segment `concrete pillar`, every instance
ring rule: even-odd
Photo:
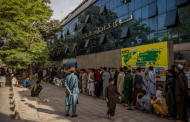
[[[27,70],[23,69],[23,76],[21,77],[26,78],[26,71]]]
[[[19,72],[19,76],[22,77],[23,76],[23,72],[22,68]]]

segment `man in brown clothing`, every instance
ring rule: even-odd
[[[188,96],[188,91],[187,82],[185,76],[183,72],[183,66],[179,64],[175,67],[176,78],[175,85],[175,90],[176,104],[178,119],[180,119],[176,121],[179,122],[185,122],[187,119],[187,113],[186,100],[186,96]]]

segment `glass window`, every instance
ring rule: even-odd
[[[123,7],[123,15],[130,13],[129,12],[128,8],[129,10],[129,4],[124,4],[122,5]]]
[[[163,14],[158,16],[158,30],[162,30],[167,28],[168,27],[164,27],[165,17],[166,17],[166,13]]]
[[[158,39],[157,39],[159,42],[168,41],[167,32],[167,30],[161,30],[163,31],[158,31]]]
[[[129,12],[135,11],[134,10],[134,0],[131,0],[131,2],[129,2]]]
[[[166,0],[158,0],[157,3],[157,5],[158,15],[166,12]]]
[[[189,8],[190,10],[189,5],[186,6],[178,8],[178,12],[180,23],[181,24],[186,24],[190,22],[190,17]]]
[[[176,2],[176,6],[179,6],[188,2],[188,0],[177,0]]]
[[[157,13],[156,2],[149,4],[148,8],[149,6],[148,10],[149,9],[148,13],[149,15],[148,14],[149,18],[157,15]]]
[[[149,21],[151,30],[153,31],[157,31],[157,25],[158,21],[157,23],[157,17],[153,17],[155,18],[150,18]]]
[[[110,8],[110,3],[107,3],[106,5],[106,9],[109,10]]]
[[[142,6],[144,6],[148,4],[148,0],[142,0]]]
[[[178,27],[174,27],[176,28],[172,28],[168,29],[168,40],[173,41],[174,44],[179,44],[178,35]]]
[[[187,24],[179,26],[179,31],[178,29],[179,37],[179,43],[185,43],[190,42],[190,24]]]
[[[113,0],[112,0],[109,2],[110,6],[110,10],[114,9],[113,8]]]
[[[150,40],[149,41],[150,43],[154,43],[157,42],[158,37],[158,33],[156,32],[152,33],[150,33],[149,36]]]
[[[148,6],[146,6],[142,8],[142,18],[144,19],[148,19]]]
[[[110,1],[111,0],[106,0],[106,3]]]
[[[103,6],[106,2],[106,0],[102,0],[102,4]]]
[[[118,2],[121,2],[117,0],[114,0],[114,7],[115,9],[118,5]]]
[[[157,0],[149,0],[149,3],[151,3]]]
[[[177,8],[175,6],[176,0],[167,0],[167,11],[170,11]]]
[[[135,15],[134,19],[137,19],[141,18],[141,9],[139,9],[135,11]]]
[[[121,17],[123,14],[122,7],[124,6],[119,6],[117,10],[118,17]]]
[[[149,20],[142,21],[142,25],[141,23],[142,27],[143,28],[149,27]]]
[[[137,9],[141,7],[141,0],[135,0],[135,9]]]
[[[173,10],[169,12],[167,12],[164,26],[166,27],[175,25],[176,23],[176,16],[177,12],[176,14],[177,10]]]

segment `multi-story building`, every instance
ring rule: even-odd
[[[62,20],[63,32],[59,37],[64,38],[67,43],[66,53],[69,48],[69,53],[74,53],[69,55],[70,58],[82,55],[86,55],[96,53],[118,49],[148,44],[166,41],[173,41],[174,47],[174,56],[176,60],[181,59],[185,60],[190,61],[190,0],[84,0],[75,10],[70,13]]]

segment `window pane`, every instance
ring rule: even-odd
[[[141,7],[141,0],[135,0],[135,9],[137,9]]]
[[[149,4],[148,8],[149,6],[148,10],[149,9],[148,15],[149,14],[148,16],[151,17],[156,16],[157,13],[156,2]]]
[[[178,27],[173,28],[169,29],[168,30],[168,40],[173,41],[174,44],[179,44],[178,33]]]
[[[124,15],[129,13],[128,8],[129,10],[129,4],[123,4],[123,15]]]
[[[109,10],[110,8],[110,3],[107,3],[106,5],[106,9]]]
[[[102,0],[102,4],[103,6],[106,2],[106,0]]]
[[[142,6],[144,6],[148,4],[148,0],[142,0]]]
[[[151,18],[149,19],[151,30],[153,31],[157,31],[157,17],[153,17],[155,18]]]
[[[113,0],[112,0],[109,2],[110,6],[110,10],[114,9],[113,8]]]
[[[121,2],[117,0],[114,0],[114,7],[115,9],[118,5],[118,2]]]
[[[124,14],[122,14],[123,10],[122,12],[122,6],[118,7],[117,11],[118,17],[120,17]]]
[[[154,43],[157,42],[158,37],[158,33],[156,32],[154,33],[150,33],[149,35],[150,41],[149,39],[150,43]]]
[[[149,3],[151,3],[157,0],[149,0]]]
[[[158,30],[162,30],[167,28],[168,27],[164,27],[165,20],[166,14],[167,13],[160,15],[158,17]]]
[[[143,28],[149,27],[149,20],[142,21],[142,25],[141,23],[142,27]]]
[[[146,6],[142,8],[142,18],[144,19],[148,19],[148,6]]]
[[[176,0],[167,0],[167,11],[169,11],[177,8],[175,6]]]
[[[166,12],[166,0],[158,0],[157,3],[157,5],[158,15],[163,13]]]
[[[135,11],[135,15],[134,19],[137,19],[141,18],[141,9],[139,9]]]
[[[189,5],[186,6],[178,8],[178,13],[180,21],[180,24],[186,24],[190,22],[190,18]]]
[[[185,24],[187,25],[181,25],[178,30],[179,34],[179,43],[185,43],[190,42],[190,24]]]
[[[129,12],[135,11],[134,10],[134,0],[131,0],[131,2],[129,2]]]
[[[161,30],[163,31],[158,31],[158,40],[159,42],[168,41],[167,34],[167,30]]]

